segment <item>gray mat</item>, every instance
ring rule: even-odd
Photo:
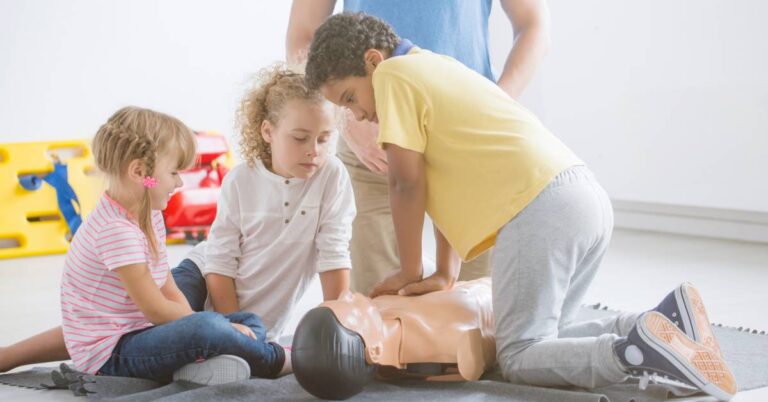
[[[52,368],[37,368],[26,372],[0,375],[0,383],[5,384],[40,389],[48,386],[72,390],[76,394],[87,395],[89,399],[101,401],[149,401],[153,400],[186,402],[191,401],[251,401],[255,399],[269,401],[308,401],[316,399],[301,388],[292,375],[275,380],[253,379],[234,383],[205,387],[183,382],[164,385],[148,380],[83,375],[65,369],[52,377]],[[481,381],[458,383],[440,383],[409,380],[400,380],[393,382],[375,382],[367,386],[364,392],[353,397],[349,401],[376,401],[380,400],[397,401],[474,401],[478,400],[495,401],[542,401],[649,402],[662,401],[674,396],[667,387],[652,384],[644,391],[640,391],[636,383],[628,383],[590,390],[568,390],[517,385],[504,382],[498,372],[490,372]],[[749,329],[715,326],[714,330],[723,352],[737,380],[740,391],[768,386],[768,336]],[[584,307],[579,315],[581,319],[586,320],[608,316],[617,313],[598,306]]]

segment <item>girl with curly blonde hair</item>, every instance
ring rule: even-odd
[[[338,131],[336,109],[320,93],[307,87],[303,75],[276,64],[259,72],[254,86],[245,94],[237,115],[240,128],[240,151],[245,163],[235,166],[223,181],[216,217],[206,241],[196,246],[173,273],[185,289],[198,289],[194,294],[186,294],[194,309],[203,309],[206,302],[217,312],[226,313],[246,311],[258,314],[265,324],[265,330],[256,334],[258,338],[274,339],[280,335],[293,308],[304,293],[314,276],[319,274],[324,300],[336,299],[349,285],[351,225],[355,215],[355,205],[350,180],[344,165],[328,150]]]

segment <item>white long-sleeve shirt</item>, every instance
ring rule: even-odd
[[[316,273],[342,268],[351,268],[349,244],[355,211],[354,197],[348,174],[342,163],[334,156],[329,156],[325,164],[309,179],[285,178],[270,172],[260,161],[252,168],[240,163],[225,176],[218,203],[217,213],[206,242],[201,243],[186,256],[200,267],[203,275],[214,273],[234,278],[239,308],[259,315],[267,326],[269,339],[279,335],[292,309],[303,294]]]

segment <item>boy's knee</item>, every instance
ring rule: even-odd
[[[501,370],[504,379],[510,382],[517,383],[523,382],[516,373],[518,373],[521,365],[522,357],[526,349],[541,341],[539,340],[521,340],[504,345],[497,343],[497,361]]]
[[[507,381],[513,383],[524,383],[521,378],[517,375],[519,366],[519,354],[512,354],[514,355],[506,354],[499,354],[497,357],[497,361],[503,377]]]

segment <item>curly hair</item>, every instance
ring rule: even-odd
[[[364,55],[367,50],[376,49],[391,54],[401,39],[387,23],[380,19],[363,13],[342,13],[330,16],[315,32],[309,52],[306,67],[306,80],[309,88],[318,88],[333,79],[341,79],[351,76],[366,76]]]
[[[261,129],[264,120],[276,125],[279,121],[281,113],[286,104],[291,100],[298,99],[320,104],[326,102],[319,91],[309,89],[304,79],[304,75],[286,68],[283,64],[278,63],[270,67],[264,68],[257,73],[254,87],[248,91],[242,100],[237,119],[241,134],[239,144],[242,158],[249,166],[253,167],[257,160],[261,160],[267,167],[271,167],[272,161],[270,144],[266,142],[262,136]]]
[[[92,141],[92,150],[97,168],[111,178],[118,178],[122,176],[132,161],[137,159],[143,162],[146,176],[152,176],[158,158],[173,149],[180,153],[176,163],[179,170],[187,169],[194,163],[196,155],[196,140],[193,132],[179,120],[171,116],[148,109],[130,106],[122,108],[113,114],[98,130]],[[138,212],[137,220],[140,228],[147,238],[150,249],[155,257],[157,252],[157,243],[152,225],[149,192],[145,189]]]

